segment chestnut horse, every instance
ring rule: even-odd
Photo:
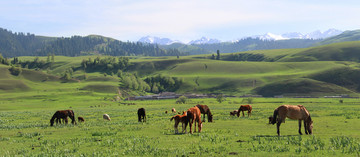
[[[177,115],[173,116],[170,120],[171,122],[174,118],[175,121],[174,128],[175,129],[175,133],[178,133],[178,125],[181,121],[182,125],[182,133],[183,133],[185,129],[185,133],[187,133],[186,130],[186,128],[188,124],[187,113],[185,112],[183,112],[183,115]],[[185,127],[184,125],[185,123]]]
[[[60,123],[61,125],[61,119],[63,119],[64,123],[67,124],[68,122],[67,116],[68,118],[69,116],[72,121],[71,123],[74,124],[76,124],[75,118],[73,110],[59,110],[55,112],[50,121],[51,126],[53,126],[55,120],[56,118],[56,122],[57,124]]]
[[[250,105],[241,105],[239,109],[238,108],[237,117],[241,116],[240,115],[240,111],[242,112],[243,118],[244,116],[244,111],[248,111],[248,117],[251,116],[252,106]]]
[[[139,108],[137,112],[138,116],[138,121],[141,122],[146,122],[146,116],[145,109],[143,108]]]
[[[209,115],[208,116],[208,122],[213,122],[213,116],[208,106],[206,105],[202,105],[199,104],[195,106],[199,108],[201,113],[204,115],[203,118],[203,122],[205,122],[205,114]]]
[[[300,135],[302,135],[301,128],[301,122],[303,119],[304,123],[305,133],[308,134],[312,134],[313,122],[309,113],[306,108],[302,105],[282,105],[277,108],[274,111],[273,117],[269,117],[269,122],[270,120],[272,125],[273,124],[277,123],[277,133],[279,137],[280,135],[280,129],[279,131],[280,125],[281,123],[285,123],[285,121],[286,117],[287,117],[294,120],[298,120],[299,128],[298,132],[299,132]]]
[[[196,122],[198,122],[198,131],[201,132],[202,126],[201,117],[201,113],[199,108],[197,107],[191,107],[193,108],[188,109],[186,113],[187,115],[188,120],[190,127],[190,132],[192,135],[192,125],[194,122],[195,121],[194,127],[195,126],[194,132],[196,132]]]

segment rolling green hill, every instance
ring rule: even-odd
[[[145,80],[148,78],[155,79],[155,76],[164,76],[162,80],[158,80],[157,85],[166,81],[170,83],[174,81],[172,78],[177,78],[181,83],[175,92],[182,93],[223,93],[233,95],[258,94],[266,96],[283,95],[322,95],[345,94],[357,95],[360,90],[360,81],[356,81],[360,74],[359,70],[360,64],[357,62],[360,58],[360,41],[354,41],[325,45],[311,48],[291,49],[263,50],[251,51],[228,54],[221,54],[221,60],[215,60],[209,59],[209,54],[198,55],[194,56],[181,56],[178,58],[174,56],[162,57],[130,57],[130,65],[119,74],[115,70],[108,71],[84,70],[81,64],[83,60],[94,60],[99,57],[101,61],[108,56],[86,56],[74,57],[56,56],[55,61],[49,68],[36,70],[23,69],[19,76],[12,76],[9,71],[10,66],[2,65],[0,67],[1,77],[0,92],[17,92],[22,91],[27,92],[43,90],[58,91],[56,90],[67,91],[87,91],[97,93],[107,93],[115,94],[121,91],[132,94],[146,94],[143,88],[139,88],[139,85],[143,86],[144,82],[139,80]],[[261,61],[227,61],[225,58],[241,54],[252,54],[263,55],[265,59]],[[64,81],[61,77],[71,68],[72,77],[72,81]],[[20,57],[19,60],[26,61],[32,61],[36,57]],[[39,60],[46,60],[47,57],[39,57]],[[113,65],[106,65],[105,70]],[[137,81],[136,86],[130,81]],[[131,93],[131,90],[139,92]]]

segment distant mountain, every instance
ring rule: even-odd
[[[258,38],[262,40],[278,40],[297,39],[323,39],[338,35],[342,33],[343,31],[335,29],[330,29],[323,32],[322,32],[318,30],[310,33],[304,34],[297,32],[293,32],[285,33],[280,35],[269,33],[267,33],[263,35],[259,35],[251,36],[251,38]]]
[[[199,44],[212,44],[221,43],[221,41],[217,39],[212,39],[204,37],[201,38],[196,40],[193,40],[188,43],[188,44],[192,45],[196,44],[194,45]]]
[[[352,31],[346,31],[338,35],[327,38],[322,41],[316,44],[319,45],[324,45],[334,43],[349,41],[360,41],[360,30],[354,30]]]
[[[151,36],[145,36],[147,37],[143,37],[138,40],[138,42],[153,44],[164,45],[169,45],[175,43],[181,43],[180,41],[176,40],[172,40],[168,38],[163,38]]]

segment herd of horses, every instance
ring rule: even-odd
[[[302,135],[301,128],[302,121],[303,121],[305,130],[305,134],[312,134],[313,122],[311,118],[310,114],[306,108],[302,105],[282,105],[275,109],[273,115],[269,117],[269,124],[277,124],[277,133],[280,137],[280,127],[281,123],[285,123],[285,119],[288,118],[299,121],[299,134]],[[196,132],[196,122],[198,127],[198,132],[201,132],[202,128],[202,122],[205,122],[205,115],[207,115],[208,122],[213,122],[213,116],[208,106],[199,104],[190,108],[186,111],[172,117],[170,121],[174,120],[175,122],[174,127],[176,135],[178,132],[178,126],[181,122],[182,126],[182,133],[187,133],[186,128],[188,124],[190,127],[190,133],[193,134],[192,127],[194,123],[194,132]],[[68,124],[68,117],[72,120],[71,123],[75,125],[76,124],[75,117],[73,110],[60,110],[55,112],[50,121],[50,125],[53,126],[56,121],[56,124],[60,123]],[[241,111],[244,118],[244,111],[247,111],[249,118],[251,115],[252,109],[252,105],[241,105],[239,109],[234,111],[230,112],[230,115],[239,117]],[[144,108],[139,108],[137,112],[139,122],[146,122],[146,113]],[[111,120],[109,115],[105,114],[102,117],[106,120]],[[83,117],[78,117],[78,122],[83,122],[85,121]],[[172,108],[172,112],[176,113],[175,108]],[[201,121],[201,114],[203,114],[203,121]],[[167,111],[164,112],[167,113]]]

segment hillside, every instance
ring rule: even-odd
[[[124,42],[117,40],[101,36],[95,35],[91,35],[83,37],[79,36],[65,37],[51,37],[37,36],[33,34],[27,33],[14,33],[8,30],[0,28],[0,53],[5,57],[28,56],[45,56],[49,54],[61,55],[66,56],[72,56],[91,55],[98,54],[116,56],[169,56],[186,55],[186,53],[182,53],[175,49],[164,49],[160,48],[156,45],[147,44],[131,42]]]
[[[348,41],[359,41],[360,39],[360,30],[355,30],[351,31],[346,31],[341,34],[339,34],[339,35],[327,38],[322,41],[319,41],[321,42],[314,44],[317,45],[324,45],[334,43],[336,43]]]

